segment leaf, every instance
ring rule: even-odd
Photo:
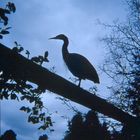
[[[45,113],[42,113],[38,116],[40,117],[44,117],[45,115]]]
[[[2,101],[3,97],[2,92],[0,95],[0,98]]]
[[[21,96],[20,99],[23,100],[25,99],[25,96]]]
[[[13,47],[12,50],[13,51],[17,53],[18,51],[18,47]]]
[[[33,113],[33,115],[38,115],[39,111],[38,113],[38,110],[34,110]]]
[[[11,29],[11,27],[7,27],[7,28],[4,29],[7,30]]]
[[[47,50],[44,54],[44,58],[47,58],[48,56],[48,52]]]
[[[37,57],[42,60],[43,58],[44,60],[44,57],[40,55]]]
[[[46,51],[44,55],[44,60],[45,62],[49,62],[48,57],[47,59],[48,55],[48,51]]]
[[[34,98],[32,97],[30,97],[29,101],[30,103],[34,102]]]
[[[41,61],[40,60],[38,57],[32,57],[31,60],[32,61],[37,63]]]
[[[4,36],[0,35],[0,39],[4,38],[2,37]]]
[[[28,120],[28,122],[31,122],[31,117],[29,115]]]
[[[14,3],[8,2],[7,6],[11,12],[12,10],[13,14],[16,10],[16,8],[14,4]]]
[[[14,42],[17,47],[18,45],[18,43],[16,41]]]
[[[20,110],[28,113],[32,111],[31,110],[29,107],[22,106],[20,109]]]
[[[23,106],[19,109],[22,111],[26,111],[26,107],[24,106]]]
[[[13,13],[16,11],[16,7],[15,7],[14,3],[11,3],[11,5]]]
[[[39,104],[37,105],[41,108],[43,106],[43,102],[41,101],[37,101],[34,103]]]
[[[20,47],[18,51],[19,52],[21,52],[25,49],[22,47]]]
[[[27,49],[25,54],[30,55],[30,53]]]
[[[50,126],[47,125],[43,125],[38,128],[40,131],[41,129],[44,130]]]
[[[6,91],[4,94],[3,92],[3,97],[6,99],[8,99],[9,95]]]
[[[30,96],[26,95],[24,95],[20,97],[21,100],[28,99],[26,100],[30,100]]]
[[[1,34],[5,34],[3,35],[8,34],[9,34],[9,31],[3,30],[2,29]]]
[[[48,58],[44,58],[45,63],[46,62],[49,62]]]
[[[53,126],[52,121],[50,116],[46,118],[47,123],[51,126]]]
[[[15,100],[17,97],[17,95],[15,94],[11,94],[11,100]]]
[[[5,27],[8,23],[8,17],[7,17],[4,15],[0,17],[3,19]]]
[[[34,88],[33,87],[32,85],[27,84],[26,83],[25,88],[30,89]]]
[[[26,109],[27,114],[28,113],[32,111],[31,110],[28,106]]]
[[[41,126],[37,129],[42,130],[40,129],[44,130],[47,129],[43,126]]]
[[[39,123],[39,118],[34,116],[30,116],[30,121],[34,124]]]
[[[4,13],[6,14],[10,14],[10,11],[6,9],[4,9]]]

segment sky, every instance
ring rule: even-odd
[[[68,48],[70,52],[75,52],[83,55],[93,64],[97,71],[99,75],[101,83],[97,85],[98,91],[98,95],[102,98],[106,98],[110,95],[106,88],[111,82],[108,79],[100,69],[99,67],[103,64],[104,60],[106,57],[106,51],[104,45],[100,40],[105,35],[108,33],[104,28],[104,27],[98,24],[98,20],[104,23],[108,24],[112,24],[114,20],[124,21],[127,13],[125,4],[124,0],[58,0],[30,0],[26,1],[12,0],[10,1],[15,3],[17,9],[15,13],[9,16],[9,24],[12,28],[10,31],[10,35],[4,37],[4,39],[0,42],[11,48],[14,46],[14,41],[16,41],[20,44],[26,49],[30,51],[32,56],[43,54],[47,50],[49,53],[48,59],[51,61],[43,66],[49,69],[55,66],[55,70],[57,74],[69,80],[69,77],[74,77],[69,71],[66,67],[63,61],[62,56],[61,50],[62,42],[54,40],[48,40],[48,38],[53,37],[57,35],[62,33],[68,36],[70,44]],[[39,136],[45,133],[49,135],[49,140],[59,140],[63,138],[64,134],[67,129],[67,122],[74,114],[74,112],[64,105],[61,101],[56,99],[57,95],[53,93],[46,92],[46,94],[43,98],[45,105],[53,115],[52,114],[52,119],[55,120],[54,126],[55,132],[50,132],[49,130],[45,131],[41,131],[37,130],[38,126],[27,123],[27,116],[28,115],[18,110],[21,106],[27,104],[26,102],[1,101],[1,132],[2,134],[5,130],[12,129],[18,134],[17,140],[37,140]],[[89,90],[89,87],[93,86],[93,82],[87,80],[83,80],[81,86],[85,89]],[[89,109],[75,103],[72,104],[79,110],[86,113]],[[7,0],[0,0],[0,7],[6,4]],[[60,116],[66,116],[66,119],[64,119]],[[57,111],[59,113],[54,113]]]

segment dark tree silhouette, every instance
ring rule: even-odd
[[[48,140],[48,136],[45,134],[41,136],[40,135],[39,140]]]
[[[64,140],[94,140],[92,139],[97,140],[110,140],[110,135],[104,122],[103,126],[102,123],[101,125],[98,119],[97,115],[94,111],[90,111],[84,116],[80,113],[76,114],[69,123],[68,128],[69,129],[66,133],[65,138],[64,136]]]
[[[114,81],[115,87],[113,84],[112,89],[113,92],[114,90],[114,95],[117,100],[114,100],[116,105],[121,108],[128,112],[130,112],[137,117],[140,116],[140,108],[139,110],[140,102],[140,85],[139,87],[140,81],[140,41],[139,36],[140,30],[140,21],[139,17],[140,11],[140,2],[136,0],[129,0],[130,10],[131,10],[128,20],[127,18],[127,23],[122,24],[116,23],[113,25],[105,25],[107,26],[112,30],[110,35],[109,35],[103,39],[105,42],[108,50],[108,54],[109,54],[103,67],[103,69]]]
[[[24,100],[28,101],[30,103],[35,104],[31,107],[23,106],[19,109],[29,114],[28,118],[28,122],[32,122],[34,124],[42,122],[44,124],[40,126],[39,129],[45,129],[52,125],[51,119],[50,115],[45,113],[43,109],[44,109],[43,103],[41,100],[40,95],[45,91],[40,88],[41,87],[36,87],[31,84],[32,83],[27,83],[26,79],[22,78],[25,76],[23,74],[21,79],[15,79],[11,74],[7,68],[3,71],[0,66],[0,98],[1,100],[5,99],[8,100],[8,99],[21,101]],[[5,8],[0,8],[0,26],[1,24],[0,31],[0,39],[1,39],[5,36],[3,35],[9,34],[9,31],[8,30],[12,27],[7,27],[8,25],[8,15],[6,14],[11,14],[11,12],[15,12],[16,10],[14,3],[8,2]],[[41,55],[34,57],[31,58],[31,61],[42,66],[43,62],[49,62],[48,57],[48,51],[47,51],[43,54],[45,55]],[[14,44],[15,45],[12,49],[12,52],[16,54],[20,53],[25,50],[24,49],[20,44],[15,41]],[[28,50],[26,50],[26,54],[28,59],[29,59],[30,53]],[[18,73],[18,69],[14,72]],[[1,60],[2,63],[5,61]]]
[[[116,106],[138,118],[140,118],[140,42],[140,37],[139,39],[140,31],[140,1],[136,0],[129,0],[128,2],[127,0],[130,9],[130,13],[128,17],[127,22],[123,24],[118,23],[114,23],[114,25],[105,25],[111,29],[111,34],[106,37],[103,39],[105,42],[110,54],[107,59],[103,67],[103,69],[114,81],[114,85],[110,88],[113,95],[110,99],[112,100],[110,101],[116,105]],[[134,128],[131,128],[124,125],[123,131],[124,135],[124,139],[136,139],[136,140],[140,139],[140,123],[139,121]]]
[[[8,24],[8,18],[7,14],[11,14],[12,11],[14,13],[16,11],[16,7],[15,7],[14,3],[8,2],[5,8],[0,8],[0,23],[3,23],[4,25],[5,26]],[[10,27],[2,27],[4,28],[0,28],[0,39],[2,39],[4,35],[9,34],[9,31],[7,31],[11,28]]]
[[[16,135],[14,131],[12,130],[7,130],[2,136],[1,134],[0,140],[16,140]]]

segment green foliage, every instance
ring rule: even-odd
[[[8,18],[7,14],[10,14],[15,12],[16,11],[16,7],[15,7],[14,3],[8,2],[5,8],[0,8],[0,23],[1,23],[5,26],[9,25],[8,24]],[[8,30],[12,27],[0,27],[0,39],[2,39],[4,35],[10,34],[9,33],[9,31]]]

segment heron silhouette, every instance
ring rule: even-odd
[[[79,82],[78,86],[80,87],[81,81],[83,79],[87,79],[93,81],[95,83],[100,83],[99,80],[98,74],[97,73],[95,69],[89,61],[88,59],[81,55],[76,53],[69,53],[68,48],[68,46],[69,42],[68,37],[63,34],[61,34],[51,38],[49,39],[56,39],[64,41],[62,48],[62,52],[63,58],[68,68],[73,75],[79,78]]]

